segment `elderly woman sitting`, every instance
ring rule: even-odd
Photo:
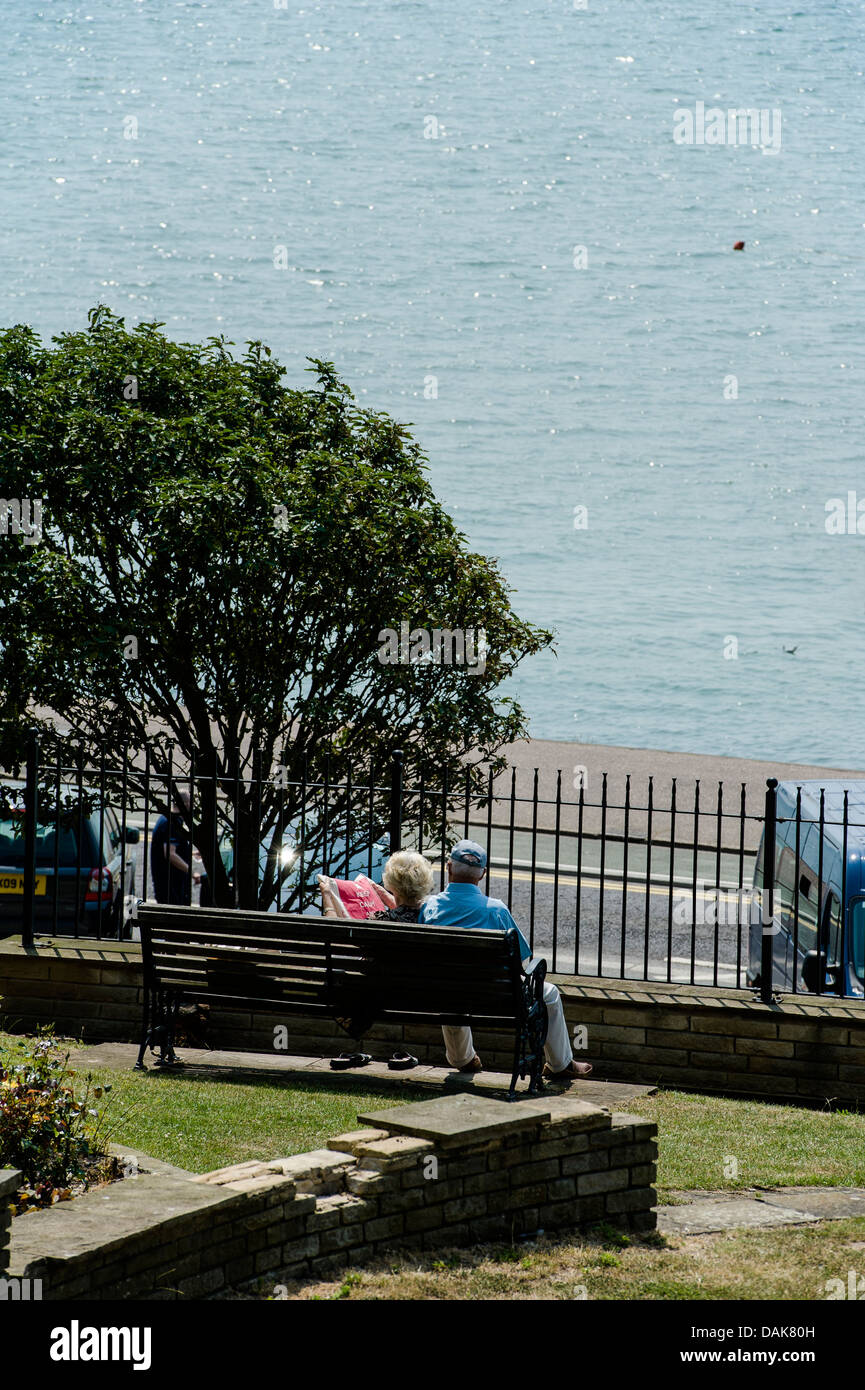
[[[386,920],[417,924],[422,903],[433,891],[433,870],[426,857],[413,851],[398,851],[389,858],[385,866],[383,876],[384,897],[390,900],[392,905],[370,914],[370,920]],[[318,881],[321,889],[323,915],[329,917],[348,917],[333,880],[321,874]]]
[[[369,920],[380,920],[413,924],[418,922],[421,907],[433,888],[433,872],[429,861],[421,854],[409,851],[398,851],[391,856],[385,865],[382,887],[375,887],[376,894],[389,901],[391,905],[369,913]],[[344,918],[350,916],[333,880],[321,874],[319,880],[322,896],[323,916]],[[368,1053],[344,1053],[331,1060],[331,1068],[336,1069],[365,1065],[372,1059]],[[418,1059],[404,1048],[398,1048],[388,1062],[389,1070],[408,1070],[418,1065]],[[349,1018],[337,1018],[343,1028],[354,1036],[360,1036],[363,1025]]]

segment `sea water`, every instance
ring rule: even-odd
[[[520,615],[557,632],[557,653],[526,661],[510,686],[541,737],[865,766],[865,721],[860,715],[865,639],[865,538],[856,527],[862,468],[863,39],[863,4],[614,0],[339,0],[301,5],[294,0],[48,0],[36,7],[2,0],[0,324],[28,321],[43,335],[81,328],[98,300],[133,323],[156,317],[180,340],[263,338],[299,385],[309,356],[331,359],[362,403],[408,421],[429,457],[431,484],[476,549],[497,557]],[[724,130],[713,111],[757,114]],[[826,521],[853,501],[842,535]],[[382,614],[383,627],[412,615]]]

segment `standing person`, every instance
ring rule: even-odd
[[[150,862],[154,896],[158,902],[187,906],[191,901],[191,887],[192,837],[187,822],[190,803],[188,792],[180,791],[172,805],[169,816],[161,815],[156,821],[151,839]]]
[[[512,928],[517,931],[522,961],[531,958],[531,950],[503,901],[486,896],[478,886],[486,871],[487,855],[481,846],[469,840],[462,840],[453,847],[448,864],[448,885],[442,892],[427,899],[420,910],[419,922],[436,925],[507,930]],[[569,1079],[589,1076],[592,1065],[574,1060],[559,990],[549,982],[544,984],[544,999],[548,1014],[545,1074],[555,1079]],[[442,1026],[448,1062],[462,1072],[481,1071],[482,1064],[474,1049],[471,1029],[467,1027]]]

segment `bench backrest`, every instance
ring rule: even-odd
[[[138,913],[147,986],[172,990],[193,1001],[221,1003],[234,1008],[256,1008],[331,1017],[372,1002],[377,1021],[430,1020],[512,1026],[522,1012],[521,967],[517,932],[340,919],[222,909],[205,909],[141,903]]]

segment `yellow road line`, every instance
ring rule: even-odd
[[[649,895],[669,897],[669,886],[649,885]],[[621,881],[607,879],[604,884],[606,892],[621,893],[622,886]],[[689,886],[673,884],[673,895],[693,896],[693,891]],[[551,873],[536,873],[535,882],[555,884],[555,876]],[[559,876],[559,886],[576,886],[576,876],[571,874]],[[580,887],[600,889],[601,883],[600,879],[587,879],[583,876]],[[644,897],[646,892],[645,885],[629,883],[627,887],[627,893],[636,893]],[[533,876],[528,872],[515,870],[512,876],[514,880],[531,882]],[[725,900],[738,898],[738,889],[726,889],[722,887],[719,891]],[[491,869],[489,875],[491,879],[509,880],[507,872]],[[714,898],[716,891],[713,885],[709,891],[698,890],[696,896],[701,899]],[[749,885],[743,885],[743,891],[750,891]]]

